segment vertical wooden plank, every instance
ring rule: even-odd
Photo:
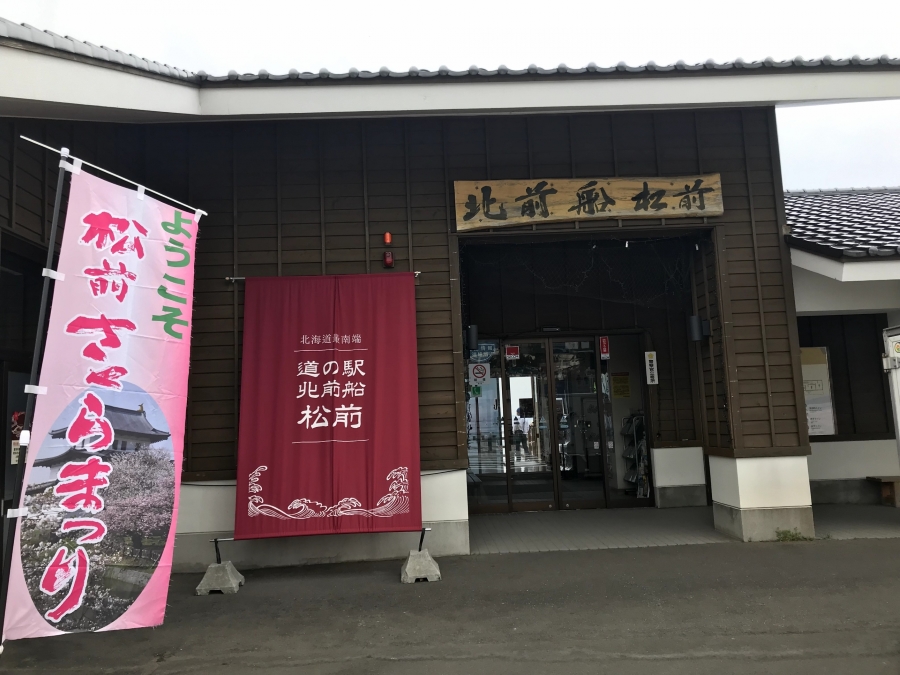
[[[326,275],[326,244],[325,231],[326,227],[324,183],[324,171],[323,132],[323,123],[319,122],[317,129],[317,161],[319,186],[320,230],[321,258],[321,274]]]
[[[443,176],[445,187],[444,193],[445,203],[445,209],[446,229],[448,237],[454,235],[453,228],[453,222],[454,216],[452,215],[453,209],[453,185],[449,177],[448,156],[446,141],[446,120],[442,119],[440,124],[441,138],[441,152]]]
[[[282,277],[282,201],[281,178],[281,160],[282,150],[281,135],[282,123],[276,122],[274,127],[275,139],[275,170],[276,192],[276,227],[277,249],[277,275]]]
[[[574,137],[572,131],[572,115],[566,115],[567,127],[567,131],[569,143],[570,167],[570,174],[572,178],[577,178],[577,171],[575,157]],[[580,229],[580,221],[576,220],[574,222],[574,227],[576,230]]]
[[[490,180],[492,178],[491,169],[491,159],[490,146],[488,117],[484,117],[483,120],[484,145],[485,157],[486,179]]]
[[[766,108],[766,117],[770,155],[770,163],[775,193],[775,203],[776,219],[782,234],[786,235],[790,234],[790,229],[787,224],[784,197],[784,191],[777,131],[777,122],[774,105]]]
[[[17,173],[18,135],[17,122],[13,120],[10,126],[11,130],[10,143],[9,171],[10,179],[10,192],[8,206],[10,231],[15,231],[17,195]]]
[[[692,377],[692,389],[695,389],[695,409],[694,413],[695,423],[699,424],[699,431],[698,438],[705,447],[709,446],[708,420],[706,391],[701,344],[702,341],[695,341],[691,351],[693,360]],[[695,250],[691,255],[690,275],[691,283],[691,296],[692,312],[693,316],[699,316],[699,289],[696,276],[697,251]]]
[[[233,257],[232,266],[232,275],[234,279],[232,283],[233,342],[233,383],[234,447],[235,462],[236,461],[239,418],[239,389],[240,385],[239,360],[240,356],[238,340],[239,330],[238,307],[238,283],[236,279],[238,275],[238,196],[237,173],[236,140],[236,124],[231,126],[232,191],[232,253]]]
[[[528,171],[528,178],[533,180],[533,152],[532,141],[531,116],[526,116],[525,121],[526,142]],[[532,231],[536,231],[537,229],[536,223],[532,222],[531,227]]]
[[[403,120],[404,167],[405,175],[405,188],[407,231],[409,272],[415,271],[414,263],[413,246],[412,216],[410,179],[409,148],[408,120]]]
[[[47,203],[48,199],[48,170],[47,151],[42,151],[41,156],[41,171],[42,175],[41,186],[41,222],[40,239],[41,243],[47,244],[48,230],[48,218],[50,214]],[[46,122],[42,127],[42,143],[49,145],[48,140],[47,127]]]
[[[617,149],[615,127],[615,113],[611,113],[609,116],[610,132],[612,155],[613,157],[614,177],[619,177],[619,170]],[[617,220],[617,224],[620,229],[623,225],[623,221],[621,218]]]
[[[655,160],[656,176],[661,176],[661,172],[659,150],[659,145],[657,131],[657,117],[656,113],[651,113],[651,122],[655,155]],[[662,227],[665,227],[666,220],[664,217],[660,219]]]
[[[805,414],[805,401],[801,369],[799,360],[800,348],[795,299],[790,252],[784,237],[779,237],[780,256],[784,288],[793,379],[796,418],[800,444],[804,447],[809,447],[809,432]],[[769,133],[770,157],[775,195],[776,214],[783,233],[788,231],[784,206],[784,191],[781,171],[775,108],[772,106],[767,109],[767,125]]]
[[[713,399],[714,420],[716,432],[716,448],[722,448],[721,437],[721,431],[718,400],[718,384],[715,357],[715,344],[712,330],[711,309],[712,310],[708,279],[708,264],[705,245],[702,250],[702,266],[707,320],[710,320],[710,335],[707,341],[710,363],[710,369]],[[693,116],[698,172],[703,172],[702,150],[700,139],[697,113],[695,110]],[[728,398],[728,386],[726,377],[727,369],[724,365],[725,361],[725,348],[724,329],[722,325],[723,317],[720,312],[719,317],[722,344],[723,372],[723,385],[725,389],[724,395],[726,402]],[[708,218],[704,216],[703,220],[704,224],[708,224]],[[729,432],[733,436],[733,431],[730,427]]]
[[[850,418],[853,424],[853,428],[849,430],[838,429],[839,433],[846,434],[854,434],[859,433],[858,422],[860,412],[854,397],[854,390],[852,372],[850,368],[851,374],[849,381],[850,386],[847,387],[846,392],[849,399],[849,406],[851,413]],[[849,353],[849,344],[847,332],[847,317],[842,315],[837,317],[840,322],[840,330],[843,343],[845,347],[844,352]]]
[[[743,449],[744,445],[738,390],[739,384],[737,375],[736,358],[733,331],[733,318],[724,231],[724,226],[717,226],[713,230],[714,258],[715,262],[718,304],[722,336],[724,368],[726,389],[727,413],[732,446],[735,451]]]
[[[713,401],[714,420],[716,433],[716,448],[722,448],[719,408],[718,384],[716,374],[715,351],[711,319],[712,306],[709,289],[708,274],[709,264],[706,253],[706,245],[701,249],[702,257],[703,282],[704,290],[706,315],[711,325],[710,335],[707,340],[708,344]],[[723,382],[726,390],[724,394],[727,401],[727,383]],[[724,359],[724,339],[722,343],[723,361]],[[719,318],[721,324],[721,314]]]
[[[457,440],[457,459],[468,461],[466,410],[462,332],[461,290],[458,237],[452,230],[453,207],[452,184],[449,177],[448,157],[446,143],[445,121],[441,120],[442,167],[445,186],[445,208],[450,260],[450,294],[452,319],[451,324],[451,346],[453,353],[453,371]]]
[[[668,357],[670,369],[672,400],[675,428],[676,440],[681,442],[682,438],[680,430],[678,407],[678,399],[676,382],[675,359],[672,335],[670,309],[667,301],[665,310],[667,339],[668,349]]]
[[[536,287],[536,282],[532,280],[532,287],[535,292],[532,293],[532,304],[534,315],[534,326],[535,330],[539,330],[541,325],[539,298]],[[535,251],[533,247],[529,247],[528,252],[529,250],[530,258],[529,263],[532,270],[537,270],[537,264],[535,260]]]
[[[366,121],[362,121],[360,130],[362,158],[363,188],[364,228],[365,242],[365,250],[366,274],[371,273],[370,235],[369,212],[368,187],[367,137],[366,131],[367,127]],[[407,194],[410,193],[407,186]]]
[[[189,365],[187,398],[186,407],[186,422],[182,472],[193,471],[194,408],[194,377]],[[186,130],[187,146],[187,160],[188,164],[187,171],[187,187],[186,191],[188,203],[194,206],[194,183],[191,179],[194,160],[193,126],[188,126]],[[199,226],[196,233],[197,240],[201,237],[201,231]],[[197,247],[195,239],[195,257]],[[192,316],[192,330],[194,320]]]
[[[759,264],[758,242],[754,203],[754,195],[750,170],[745,121],[746,112],[741,110],[741,131],[748,196],[754,266],[754,270],[759,308],[760,327],[762,340],[762,350],[766,388],[767,403],[772,447],[776,446],[775,418],[772,394],[764,302]]]
[[[636,281],[634,264],[629,267],[631,294],[631,305],[633,320],[633,327],[637,328],[639,323],[638,318],[638,306],[636,294]],[[628,246],[628,241],[626,238],[626,249]]]
[[[525,121],[526,147],[528,171],[528,178],[532,180],[533,176],[532,144],[531,123],[531,118],[526,116]],[[539,299],[537,292],[532,293],[532,304],[534,313],[536,330],[541,325]],[[537,269],[534,257],[534,248],[530,249],[530,264],[532,270]],[[536,230],[536,224],[532,223],[531,227],[532,231]]]
[[[458,238],[455,234],[449,238],[451,312],[452,316],[451,333],[453,356],[453,370],[457,439],[457,460],[468,461],[467,441],[466,408],[463,349],[462,339],[463,333],[460,290],[459,253]]]

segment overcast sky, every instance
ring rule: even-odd
[[[900,0],[869,0],[856,4],[826,0],[766,0],[708,3],[651,0],[574,2],[570,0],[455,0],[451,3],[425,0],[350,0],[323,2],[304,0],[155,0],[151,3],[116,0],[0,0],[0,16],[194,71],[202,69],[210,73],[303,70],[392,69],[425,68],[512,67],[599,64],[690,61],[778,58],[900,55]],[[900,101],[780,109],[778,117],[785,187],[820,188],[900,184]]]

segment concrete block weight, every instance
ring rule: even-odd
[[[208,595],[212,592],[218,592],[230,594],[237,593],[240,586],[244,585],[245,580],[244,576],[239,573],[230,561],[226,561],[222,563],[210,564],[202,580],[195,590],[195,595]]]
[[[411,550],[407,559],[401,569],[401,583],[414,583],[419,580],[426,580],[430,582],[442,580],[439,566],[430,555],[427,548],[419,551]]]

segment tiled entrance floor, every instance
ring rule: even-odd
[[[717,543],[735,541],[714,530],[711,507],[670,509],[621,509],[523,513],[471,516],[469,526],[471,554],[528,552],[663,546]],[[817,538],[847,539],[900,537],[900,509],[878,506],[822,505],[813,507]]]

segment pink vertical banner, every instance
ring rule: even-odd
[[[22,506],[27,512],[19,521],[11,570],[4,639],[154,626],[163,622],[174,544],[185,424],[197,218],[194,214],[82,172],[72,175],[69,201],[55,285],[40,382],[27,461]]]

